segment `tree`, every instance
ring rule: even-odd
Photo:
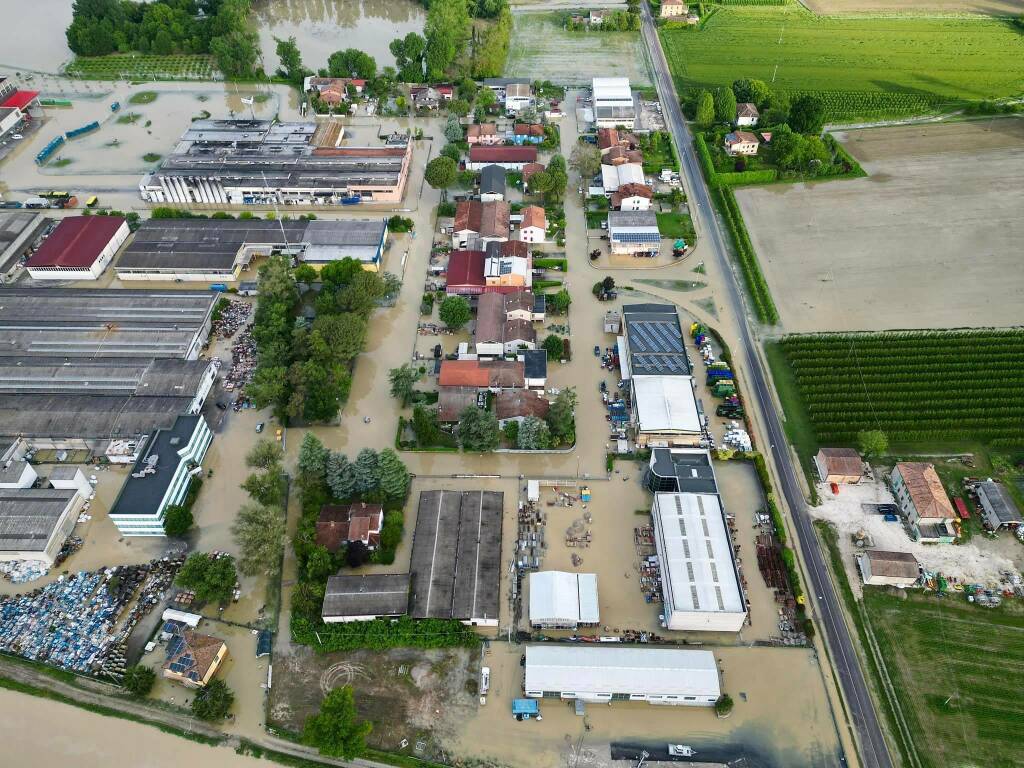
[[[426,44],[425,38],[411,31],[403,38],[399,38],[392,41],[389,46],[391,52],[395,59],[398,70],[397,77],[404,82],[418,83],[423,81],[423,61]]]
[[[302,263],[293,270],[294,277],[297,283],[311,284],[317,281],[319,276],[317,270],[309,264]]]
[[[466,0],[431,0],[424,29],[426,41],[425,59],[427,76],[430,81],[439,81],[445,78],[447,72],[461,52],[470,32],[470,20]]]
[[[199,603],[212,602],[227,602],[232,596],[237,580],[234,558],[228,555],[214,556],[210,554],[197,552],[189,556],[178,573],[175,583],[195,593],[196,599]]]
[[[714,97],[714,102],[715,116],[719,122],[732,123],[736,118],[736,110],[737,102],[736,97],[731,88],[725,87],[721,87],[716,90]]]
[[[541,346],[547,353],[548,360],[558,360],[562,358],[563,346],[562,339],[558,336],[550,333],[543,341]]]
[[[344,454],[332,452],[328,459],[326,477],[328,485],[333,495],[339,499],[350,499],[355,493],[355,476],[354,469]]]
[[[768,84],[763,81],[758,79],[745,78],[734,81],[732,88],[734,94],[737,102],[747,102],[752,103],[760,109],[769,103],[773,101],[773,94]]]
[[[470,103],[464,99],[459,98],[451,101],[448,106],[448,110],[451,115],[462,117],[466,116],[470,110]]]
[[[601,156],[600,151],[595,145],[584,143],[580,143],[575,146],[570,156],[570,166],[580,174],[582,180],[586,182],[593,178],[601,169]]]
[[[370,560],[371,553],[366,544],[359,540],[348,542],[345,550],[346,562],[349,567],[354,568],[360,567],[367,564]]]
[[[424,176],[428,184],[435,189],[445,189],[451,186],[456,180],[458,172],[458,168],[457,164],[452,158],[441,155],[430,160],[425,167]]]
[[[462,153],[457,144],[449,143],[441,151],[441,156],[448,157],[457,163]]]
[[[604,278],[601,283],[604,292],[610,292],[615,289],[616,284],[614,278],[609,275]]]
[[[556,203],[561,201],[564,197],[568,181],[567,165],[563,156],[556,154],[550,160],[546,169],[546,172],[550,179],[550,188],[545,192],[545,197],[548,202]]]
[[[194,525],[194,518],[190,509],[183,505],[168,505],[165,512],[164,523],[165,534],[169,536],[182,536]]]
[[[488,87],[483,87],[477,92],[475,102],[477,107],[486,110],[495,105],[497,99],[494,91]]]
[[[713,99],[710,93],[706,90],[702,90],[697,97],[696,118],[696,124],[703,126],[709,126],[714,122],[715,112]]]
[[[275,37],[276,53],[280,61],[281,66],[278,71],[292,83],[301,83],[306,73],[302,63],[301,55],[296,42],[296,38],[292,36],[285,40]]]
[[[545,421],[535,416],[528,416],[522,420],[519,427],[517,444],[519,449],[536,450],[549,448],[551,444],[550,428]]]
[[[500,445],[500,430],[497,419],[492,412],[482,410],[473,406],[469,406],[461,413],[456,429],[456,435],[461,448],[468,451],[490,452]]]
[[[823,101],[817,96],[806,94],[799,97],[793,101],[789,111],[788,123],[794,132],[804,134],[817,135],[821,133],[825,118],[825,109]]]
[[[466,325],[469,321],[471,316],[471,311],[469,303],[466,299],[460,296],[448,296],[441,304],[439,308],[439,318],[449,329],[456,330],[460,329]]]
[[[279,465],[273,465],[264,471],[250,474],[241,485],[253,500],[260,504],[267,505],[284,505],[286,484],[283,472]]]
[[[308,580],[315,582],[320,582],[324,581],[336,570],[334,558],[328,550],[323,545],[317,545],[306,559],[306,576]]]
[[[308,717],[304,725],[302,739],[303,743],[317,748],[321,754],[349,760],[359,757],[365,750],[365,740],[372,729],[372,724],[365,721],[358,721],[352,687],[347,685],[330,691],[321,704],[318,714]]]
[[[323,481],[326,474],[326,466],[328,455],[328,451],[318,437],[311,432],[307,432],[304,437],[300,449],[298,459],[298,468],[300,480],[305,483]]]
[[[409,489],[410,477],[408,470],[394,450],[390,448],[386,448],[380,451],[378,463],[380,472],[380,489],[388,501],[400,501],[405,499]]]
[[[199,719],[212,722],[222,720],[226,717],[234,701],[234,694],[224,681],[218,679],[214,679],[196,693],[191,705],[192,712]]]
[[[563,288],[557,292],[547,297],[548,306],[556,314],[566,314],[572,301],[571,297],[567,289]]]
[[[156,679],[156,674],[151,668],[138,664],[126,668],[121,683],[121,687],[134,696],[144,697],[151,691]]]
[[[275,464],[277,464],[283,459],[283,451],[279,443],[265,439],[259,439],[248,452],[246,456],[246,463],[249,467],[262,469],[266,469]]]
[[[230,77],[238,77],[249,76],[253,74],[259,55],[258,37],[255,32],[251,32],[240,29],[236,29],[222,36],[213,38],[210,43],[210,49],[216,60],[218,68],[226,75]]]
[[[333,52],[328,58],[328,69],[331,77],[346,78],[356,78],[370,80],[375,79],[377,66],[375,60],[363,51],[353,48]]]
[[[547,171],[535,171],[529,178],[527,182],[527,189],[530,193],[537,194],[547,194],[553,188],[553,180]]]
[[[510,419],[502,428],[502,432],[506,441],[512,446],[518,446],[519,422]]]
[[[887,451],[889,446],[886,434],[881,430],[866,430],[858,432],[858,443],[861,453],[867,458],[872,458],[884,455]]]
[[[284,509],[279,506],[271,506],[249,503],[240,508],[231,529],[235,540],[241,551],[239,566],[242,573],[248,576],[275,572],[279,565],[284,546],[286,526]]]
[[[377,452],[370,448],[364,448],[359,452],[353,465],[355,476],[355,490],[358,495],[364,496],[377,491],[380,486],[380,475],[379,458]]]
[[[574,388],[570,387],[561,391],[550,406],[547,420],[553,438],[556,444],[573,442],[575,434],[574,414],[577,398]]]
[[[444,131],[445,138],[451,143],[461,142],[464,138],[464,134],[462,126],[456,114],[449,114]]]
[[[441,432],[436,411],[417,404],[413,411],[412,428],[419,446],[430,446],[437,445],[441,437]]]
[[[401,401],[402,407],[406,407],[412,397],[414,390],[414,386],[419,377],[419,372],[407,363],[399,367],[391,369],[389,372],[390,391],[392,396]]]
[[[385,513],[380,540],[379,556],[384,555],[379,561],[385,564],[393,563],[393,554],[401,540],[404,529],[404,518],[401,510],[390,510]],[[391,561],[385,562],[390,552]]]
[[[734,706],[734,702],[730,695],[723,693],[718,699],[715,704],[716,714],[721,718],[727,717],[732,711]]]

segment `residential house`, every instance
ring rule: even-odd
[[[446,282],[446,292],[450,295],[474,295],[483,293],[486,283],[484,276],[485,253],[480,250],[456,250],[449,253]]]
[[[605,11],[602,9],[589,10],[588,21],[591,26],[599,26],[603,24]]]
[[[506,320],[523,320],[533,322],[542,322],[545,318],[545,294],[534,294],[532,291],[519,291],[501,294],[504,300],[503,310]]]
[[[510,208],[507,202],[501,201],[487,201],[470,200],[457,203],[452,239],[453,248],[466,248],[472,244],[478,243],[484,245],[490,242],[501,242],[509,239]]]
[[[471,147],[476,145],[485,146],[490,146],[501,145],[504,141],[504,137],[500,135],[497,130],[497,126],[493,123],[482,123],[468,125],[466,134],[467,142]]]
[[[440,387],[468,387],[496,392],[504,388],[521,388],[525,387],[524,363],[519,361],[496,360],[492,361],[470,360],[443,360],[437,381]]]
[[[599,128],[597,132],[597,145],[602,155],[612,148],[617,147],[628,149],[635,149],[637,142],[636,138],[633,134],[622,132],[615,128]]]
[[[645,184],[628,183],[618,187],[611,197],[611,207],[616,210],[629,211],[645,211],[650,209],[653,196],[653,191],[651,187]]]
[[[478,389],[473,386],[441,386],[439,390],[437,414],[439,422],[449,424],[458,422],[463,411],[469,407],[478,407]]]
[[[659,16],[662,18],[674,18],[687,15],[688,7],[686,3],[681,0],[662,0],[660,7]]]
[[[523,350],[517,357],[524,365],[525,386],[528,388],[537,389],[543,392],[546,386],[547,374],[547,353],[545,349]]]
[[[643,164],[643,153],[639,150],[631,149],[621,146],[617,146],[609,149],[602,154],[601,161],[603,165],[611,165],[615,166],[630,163]]]
[[[750,132],[736,130],[738,131],[728,133],[725,137],[724,144],[727,154],[731,156],[753,156],[757,155],[759,145],[759,141],[756,135]]]
[[[441,104],[445,99],[444,95],[436,87],[428,85],[414,86],[410,88],[410,95],[414,109],[422,109],[435,110],[439,108]]]
[[[506,254],[498,245],[489,244],[484,265],[485,292],[507,293],[532,287],[532,257]]]
[[[544,126],[539,124],[515,123],[513,130],[512,140],[516,145],[531,144],[539,144],[543,142],[545,138]]]
[[[526,164],[522,169],[521,173],[523,181],[524,188],[528,185],[530,177],[539,172],[545,171],[545,167],[543,164],[534,162]]]
[[[537,148],[533,146],[472,146],[469,151],[468,170],[478,171],[489,164],[497,164],[508,170],[521,171],[526,164],[537,162]]]
[[[546,216],[545,209],[539,206],[527,206],[521,210],[522,219],[519,232],[519,240],[523,242],[536,243],[541,243],[545,241],[546,231]]]
[[[540,394],[530,389],[519,389],[517,390],[503,390],[497,394],[495,406],[496,415],[500,426],[503,427],[511,421],[521,423],[526,417],[531,416],[542,419],[546,418],[550,407],[549,401]]]
[[[321,101],[328,104],[336,105],[348,100],[348,89],[350,85],[356,94],[362,94],[365,88],[366,81],[362,79],[307,76],[304,80],[303,89],[307,94],[314,95]]]
[[[918,540],[928,543],[951,543],[957,537],[954,521],[958,519],[955,511],[932,464],[920,462],[899,462],[890,474],[890,483],[894,495]]]
[[[987,528],[993,530],[998,530],[1002,528],[1016,528],[1024,522],[1020,511],[1004,485],[991,480],[987,480],[977,484],[976,490],[984,521]]]
[[[912,553],[877,550],[867,550],[856,555],[864,585],[908,587],[914,586],[920,577],[920,565]]]
[[[735,125],[738,127],[749,127],[756,126],[759,120],[759,113],[757,108],[753,103],[745,102],[737,104]]]
[[[641,164],[632,162],[619,165],[601,165],[602,187],[608,197],[621,186],[628,184],[645,184],[646,181]]]
[[[860,481],[864,473],[862,460],[858,452],[851,448],[832,448],[826,447],[820,449],[813,459],[820,479],[826,483],[833,483],[854,484]]]
[[[383,510],[381,505],[360,502],[346,505],[324,505],[321,509],[316,525],[316,545],[325,547],[329,552],[335,553],[345,544],[360,540],[370,550],[376,549],[379,545],[381,532],[383,525]]]
[[[509,319],[505,307],[505,295],[497,293],[484,293],[478,300],[476,325],[474,331],[474,344],[477,355],[483,357],[498,357],[508,354],[514,354],[523,349],[533,349],[536,345],[536,332],[532,324],[532,319]]]
[[[661,238],[656,215],[653,211],[609,211],[608,216],[608,231],[611,250],[612,254],[620,254],[642,256],[655,256],[660,250]]]
[[[482,169],[481,173],[480,188],[480,198],[481,202],[491,202],[504,200],[506,189],[506,173],[505,169],[497,165],[488,165]]]
[[[183,626],[173,633],[167,643],[167,658],[163,666],[163,677],[179,682],[191,688],[202,688],[209,684],[228,654],[227,645],[220,638],[199,633]]]

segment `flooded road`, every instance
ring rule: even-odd
[[[425,8],[411,0],[272,0],[256,0],[253,4],[254,23],[259,35],[265,72],[272,74],[279,65],[274,37],[285,39],[294,36],[306,67],[315,71],[326,66],[328,56],[333,52],[352,47],[366,52],[376,60],[378,69],[395,64],[389,49],[390,41],[412,32],[422,34],[425,20]]]
[[[18,22],[0,27],[0,67],[15,70],[32,70],[40,72],[58,72],[74,55],[68,47],[65,32],[72,19],[72,0],[35,0],[31,3],[20,0],[0,0],[0,12],[6,20]]]

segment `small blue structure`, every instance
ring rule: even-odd
[[[527,719],[539,715],[539,703],[536,699],[518,698],[513,700],[512,705],[512,714],[518,719]]]
[[[256,657],[258,658],[270,655],[272,644],[272,633],[268,630],[265,629],[260,631],[257,637],[257,644]]]

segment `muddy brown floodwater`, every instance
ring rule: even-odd
[[[21,0],[0,0],[0,11],[7,20],[16,20],[16,24],[7,25],[0,29],[0,66],[16,70],[33,70],[43,72],[57,72],[73,55],[67,44],[65,32],[72,19],[72,0],[34,0],[28,3]]]

